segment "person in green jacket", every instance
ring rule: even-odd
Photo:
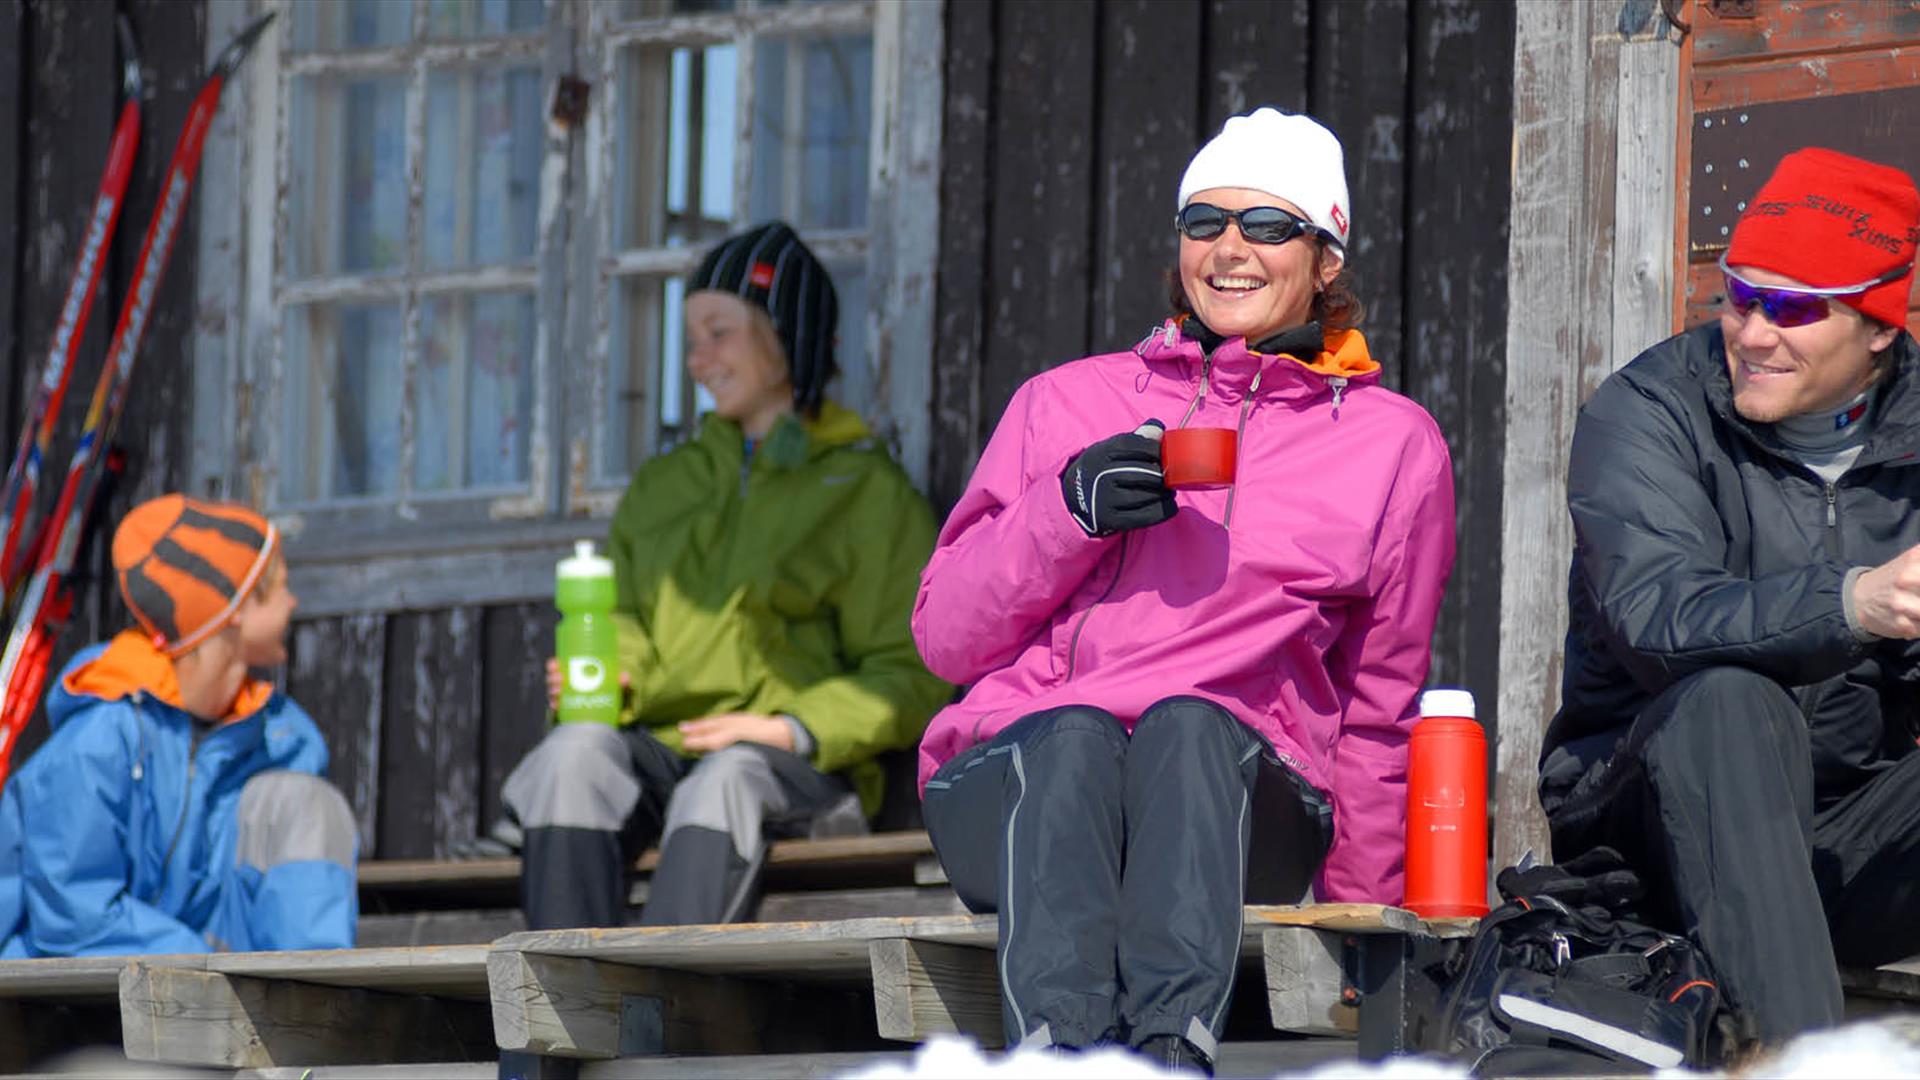
[[[823,397],[832,373],[837,304],[829,274],[788,226],[776,221],[728,238],[710,252],[686,285],[685,321],[689,372],[715,401],[695,438],[639,467],[611,523],[627,721],[620,729],[589,723],[558,725],[518,764],[503,786],[503,802],[523,839],[522,901],[530,929],[620,925],[626,894],[626,871],[639,851],[658,841],[661,852],[641,921],[650,925],[736,921],[751,913],[769,837],[863,833],[882,792],[879,752],[913,746],[952,688],[925,669],[911,637],[909,619],[921,568],[932,550],[936,526],[929,506],[856,414]],[[549,661],[549,698],[558,696],[558,674]]]

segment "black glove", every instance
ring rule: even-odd
[[[1086,447],[1061,474],[1062,493],[1071,516],[1089,536],[1100,537],[1157,524],[1171,518],[1178,508],[1172,491],[1165,485],[1160,456],[1160,440],[1165,424],[1152,418],[1132,432],[1116,435]]]
[[[1499,872],[1495,881],[1501,894],[1509,900],[1525,896],[1547,896],[1574,907],[1597,905],[1615,912],[1626,911],[1644,895],[1644,887],[1636,874],[1614,848],[1596,847],[1562,864],[1533,866],[1525,869],[1510,867]]]

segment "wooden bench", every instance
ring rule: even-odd
[[[995,965],[997,921],[993,916],[962,915],[918,918],[875,918],[779,924],[546,931],[515,934],[494,943],[487,963],[499,1047],[553,1056],[603,1058],[672,1053],[737,1053],[809,1050],[808,1033],[818,1021],[803,1005],[821,999],[815,991],[796,995],[792,987],[871,989],[877,1033],[887,1039],[917,1042],[939,1033],[961,1033],[992,1047],[1002,1042],[1000,987]],[[1466,933],[1462,923],[1429,924],[1402,910],[1375,905],[1331,904],[1247,908],[1241,959],[1260,972],[1274,1026],[1295,1033],[1358,1036],[1379,1057],[1406,1042],[1402,1027],[1410,1005],[1408,964]]]
[[[488,1060],[496,1056],[489,1011],[485,945],[410,949],[370,949],[0,961],[0,1044],[27,1047],[12,1056],[23,1058],[64,1048],[33,1036],[32,1025],[50,1009],[103,1006],[118,1012],[117,1033],[110,1025],[90,1031],[84,1041],[117,1040],[132,1060],[236,1069],[292,1065],[337,1065]],[[21,1068],[27,1061],[6,1060],[0,1068]]]
[[[843,838],[780,841],[770,845],[757,920],[772,922],[854,917],[954,914],[964,910],[950,889],[925,831],[904,831]],[[358,867],[362,912],[360,941],[377,946],[483,943],[526,928],[518,909],[519,859],[500,858],[481,860],[367,861]],[[658,858],[657,852],[648,851],[637,860],[630,903],[643,905]]]

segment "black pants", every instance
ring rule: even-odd
[[[1647,879],[1652,916],[1688,933],[1708,954],[1753,1035],[1771,1042],[1842,1020],[1842,999],[1836,963],[1876,966],[1920,950],[1920,754],[1905,755],[1842,797],[1817,801],[1808,722],[1801,700],[1774,681],[1744,669],[1718,668],[1694,674],[1657,697],[1636,721],[1614,758],[1562,799],[1544,792],[1555,856],[1563,860],[1596,845],[1615,846]]]
[[[1325,798],[1273,757],[1264,739],[1209,701],[1181,696],[1157,703],[1143,714],[1130,737],[1115,716],[1093,707],[1073,706],[1031,715],[949,761],[926,785],[924,813],[933,842],[955,890],[972,911],[1000,913],[998,951],[1008,1043],[1085,1046],[1104,1040],[1137,1045],[1157,1035],[1180,1036],[1214,1058],[1238,963],[1243,899],[1294,903],[1305,893],[1331,839],[1331,810]]]

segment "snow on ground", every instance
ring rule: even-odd
[[[1118,1048],[1071,1055],[1031,1050],[1005,1054],[984,1052],[969,1040],[945,1037],[928,1042],[906,1063],[889,1063],[849,1074],[858,1080],[1055,1080],[1145,1080],[1190,1074],[1168,1072]],[[1909,1018],[1860,1023],[1803,1037],[1772,1056],[1737,1071],[1734,1076],[1796,1080],[1920,1078],[1920,1022]],[[1302,1080],[1454,1080],[1469,1075],[1461,1066],[1432,1059],[1398,1058],[1375,1064],[1342,1059],[1305,1071],[1278,1074]],[[1667,1070],[1656,1074],[1657,1080],[1703,1080],[1710,1076],[1727,1077],[1727,1073],[1706,1074],[1681,1070]]]
[[[1079,1080],[1144,1080],[1193,1075],[1162,1069],[1126,1051],[1111,1048],[1086,1053],[1062,1054],[1035,1049],[1004,1054],[982,1052],[973,1042],[962,1038],[940,1037],[926,1043],[908,1063],[888,1063],[848,1075],[859,1080]],[[1464,1069],[1426,1059],[1402,1058],[1376,1065],[1349,1060],[1334,1062],[1306,1071],[1286,1075],[1316,1078],[1363,1077],[1384,1080],[1454,1080],[1468,1076]]]

